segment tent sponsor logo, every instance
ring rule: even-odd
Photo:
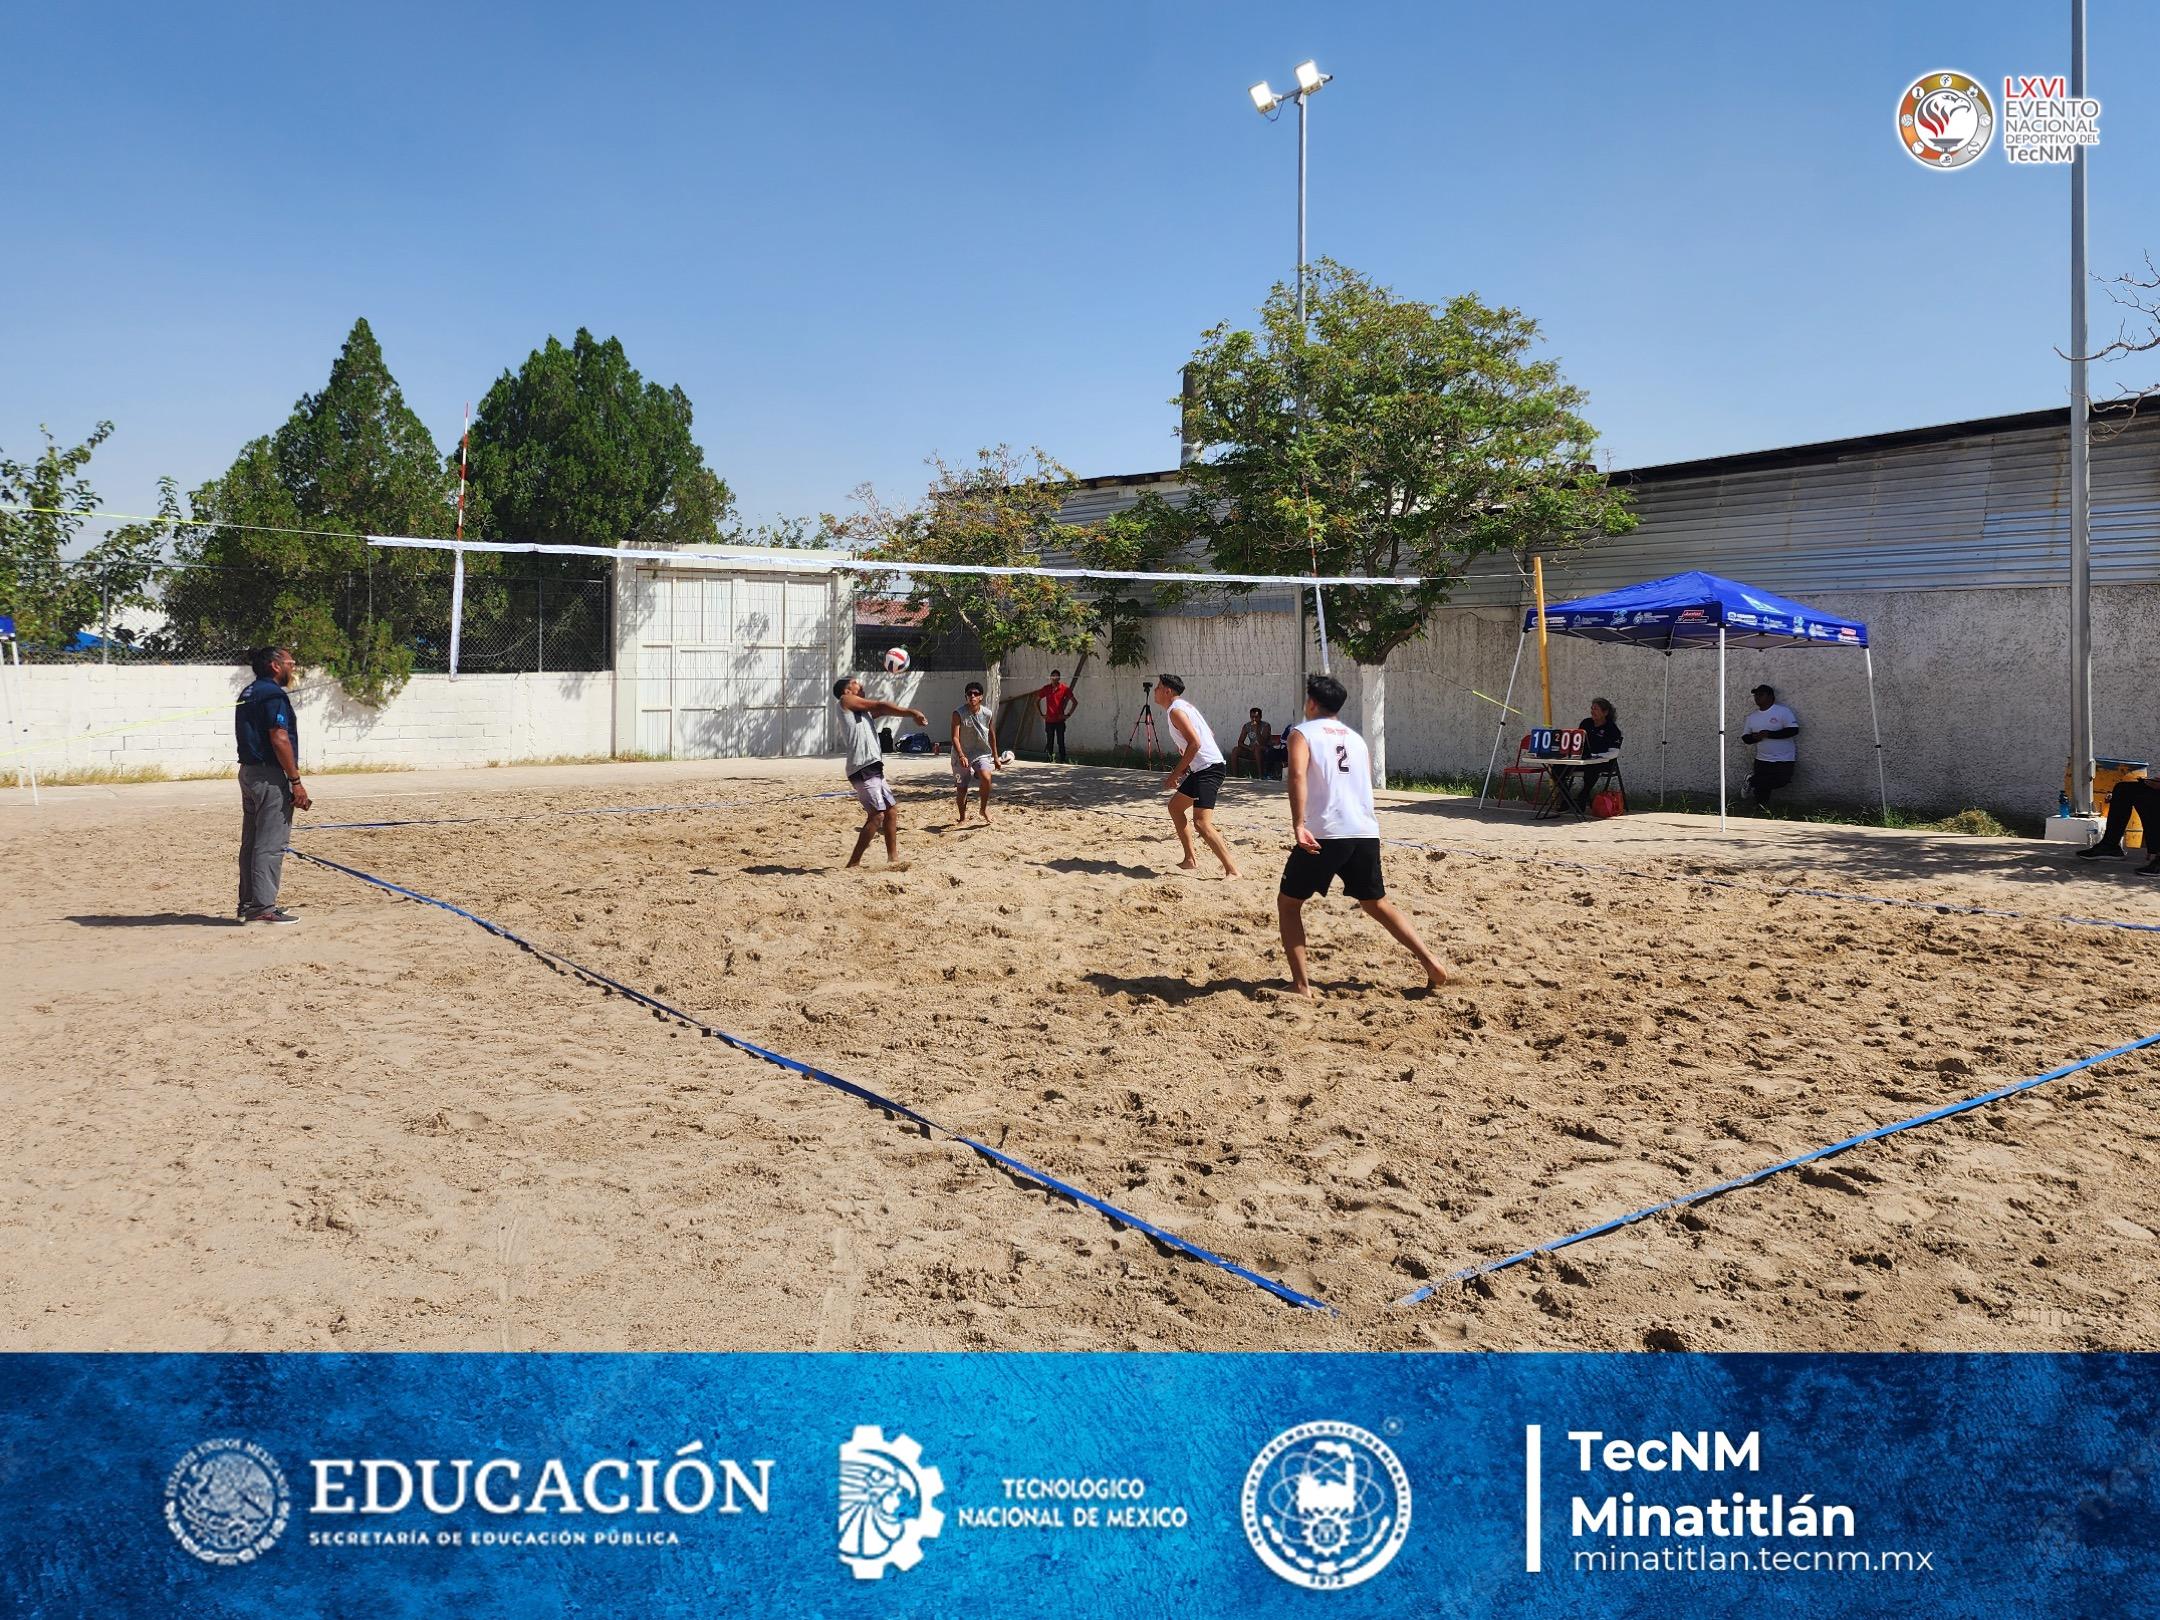
[[[1995,134],[1996,114],[1989,93],[1972,76],[1953,70],[1936,70],[1911,81],[1903,92],[1898,109],[1898,136],[1908,156],[1928,169],[1953,169],[1965,167],[1983,155]]]

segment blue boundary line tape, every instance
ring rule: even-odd
[[[775,799],[750,799],[574,809],[494,816],[419,818],[310,824],[302,830],[308,833],[349,830],[366,830],[445,825],[472,825],[519,822],[574,816],[638,815],[690,811],[706,811],[812,801],[853,796],[849,791],[838,791],[808,795],[788,795]]]
[[[1639,879],[1726,888],[1745,893],[1811,898],[1925,911],[1943,915],[1961,915],[2160,934],[2160,923],[2024,912],[1894,896],[1876,896],[1822,888],[1752,883],[1742,879],[1676,872],[1662,873],[1541,855],[1526,855],[1383,836],[1382,844],[1412,850],[1560,869],[1588,874],[1626,876]],[[1077,806],[1138,819],[1143,812],[1099,806]]]
[[[1399,848],[1534,865],[1598,875],[1610,875],[1732,889],[1743,892],[1920,910],[1940,915],[1969,916],[2160,934],[2160,923],[2025,912],[1895,896],[1869,895],[1824,888],[1750,883],[1742,879],[1684,873],[1658,873],[1618,866],[1386,837],[1381,842]],[[313,824],[305,830],[316,832],[535,820],[578,815],[627,815],[710,810],[804,802],[850,797],[846,790],[766,799],[597,808],[493,817],[461,817]],[[1133,810],[1112,810],[1129,818],[1139,815]]]
[[[2160,1043],[2160,1033],[2155,1033],[2012,1084],[1852,1136],[1730,1180],[1624,1214],[1500,1259],[1483,1262],[1453,1272],[1447,1280],[1459,1284],[1625,1227],[1659,1214],[1676,1210],[1731,1191],[1754,1185],[1772,1176],[1873,1141],[1942,1120],[2015,1095],[2119,1057]],[[1429,1284],[1396,1301],[1397,1306],[1410,1306],[1432,1296],[1438,1290]]]
[[[391,893],[455,915],[541,959],[555,963],[575,975],[702,1032],[743,1053],[818,1082],[947,1137],[1011,1173],[1079,1203],[1178,1252],[1229,1273],[1292,1305],[1334,1314],[1332,1306],[1205,1249],[1138,1216],[964,1134],[945,1127],[916,1110],[844,1078],[732,1035],[652,996],[525,939],[508,928],[458,906],[329,859],[291,847],[289,852],[301,859]]]
[[[1778,896],[1802,897],[1927,911],[1931,913],[2057,923],[2062,925],[2109,928],[2160,934],[2160,923],[2033,913],[1895,896],[1876,896],[1822,888],[1751,883],[1741,879],[1685,873],[1654,873],[1623,867],[1454,846],[1428,844],[1402,839],[1382,839],[1396,847],[1545,866],[1592,874],[1628,876],[1646,880],[1694,884]]]

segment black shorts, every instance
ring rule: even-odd
[[[1796,761],[1768,761],[1756,760],[1753,766],[1751,781],[1754,791],[1758,794],[1778,791],[1789,785],[1793,779],[1796,767]]]
[[[1291,850],[1280,883],[1280,894],[1301,901],[1327,892],[1333,879],[1340,875],[1345,895],[1357,901],[1375,901],[1385,898],[1379,838],[1322,840],[1317,853],[1300,847]]]
[[[1188,772],[1177,787],[1177,792],[1191,799],[1197,809],[1214,809],[1227,773],[1226,763],[1217,763],[1204,768]]]

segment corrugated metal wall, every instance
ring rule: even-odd
[[[1923,590],[2057,586],[2068,582],[2067,431],[2059,427],[1988,433],[1925,445],[1854,448],[1799,465],[1756,469],[1707,462],[1699,475],[1682,466],[1615,475],[1633,488],[1640,525],[1634,534],[1548,559],[1548,590],[1556,597],[1585,595],[1688,569],[1705,569],[1791,596],[1846,590]],[[2160,417],[2096,434],[2093,455],[2093,571],[2097,584],[2160,583]],[[1452,599],[1460,607],[1510,605],[1521,586],[1507,559],[1481,559]],[[1174,474],[1151,486],[1108,482],[1078,491],[1064,509],[1067,522],[1091,523],[1134,504],[1145,486],[1169,490]]]

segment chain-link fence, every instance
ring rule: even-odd
[[[89,565],[71,564],[58,571],[8,576],[0,613],[14,618],[23,656],[30,662],[92,664],[223,664],[243,661],[250,647],[273,642],[294,644],[304,659],[407,664],[413,674],[449,670],[453,584],[448,567],[419,570],[386,566],[292,574],[245,567],[176,564],[143,577],[102,576]],[[474,673],[577,672],[612,668],[612,583],[610,577],[510,576],[474,571],[466,579],[458,667]]]
[[[853,629],[855,648],[852,666],[859,670],[877,670],[888,652],[895,649],[907,652],[911,668],[925,673],[943,671],[979,671],[985,665],[981,646],[975,637],[962,628],[937,637],[929,634],[923,610],[910,607],[907,596],[860,590],[855,594]]]

